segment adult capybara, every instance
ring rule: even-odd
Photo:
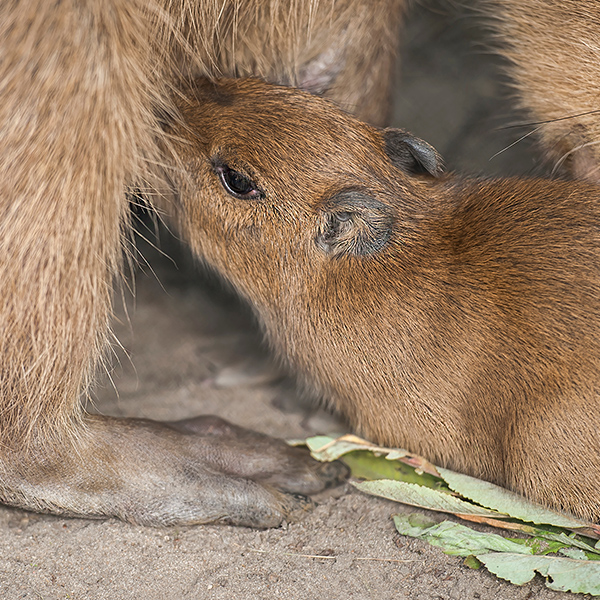
[[[130,231],[126,190],[129,184],[152,198],[151,165],[164,162],[157,145],[162,136],[159,119],[173,111],[169,93],[183,75],[256,73],[270,80],[290,82],[332,98],[374,121],[384,119],[402,0],[328,0],[289,3],[276,0],[8,0],[0,4],[0,309],[0,501],[24,508],[69,515],[118,517],[142,524],[192,523],[214,521],[261,526],[276,525],[306,502],[275,490],[309,493],[336,479],[339,473],[318,471],[297,451],[283,457],[263,439],[211,419],[170,426],[164,424],[85,415],[80,404],[108,341],[113,277],[120,271],[123,237]]]
[[[544,150],[555,171],[600,184],[600,4],[595,0],[569,0],[548,2],[543,0],[483,0],[473,4],[495,32],[494,49],[508,59],[507,71],[515,87],[517,102],[526,110]]]
[[[204,80],[177,102],[184,121],[168,128],[182,163],[171,171],[173,204],[180,227],[196,254],[229,280],[253,304],[274,349],[287,360],[304,381],[346,415],[357,429],[378,443],[406,448],[440,464],[501,484],[543,504],[598,521],[600,514],[600,189],[587,184],[536,179],[479,180],[440,175],[440,160],[433,147],[403,131],[370,127],[326,101],[289,88],[271,86],[259,80],[223,80],[213,84]]]

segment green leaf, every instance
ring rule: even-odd
[[[430,544],[440,547],[447,554],[462,556],[474,555],[478,558],[479,553],[486,553],[490,551],[517,553],[521,555],[528,555],[532,552],[531,548],[495,534],[479,532],[460,524],[448,521],[437,524],[423,516],[414,515],[394,515],[393,519],[398,533],[427,540]]]
[[[537,555],[545,555],[558,552],[566,548],[572,548],[572,546],[567,545],[563,543],[555,541],[548,541],[543,538],[533,538],[525,541],[533,550],[533,553]]]
[[[539,524],[547,524],[559,527],[572,528],[586,527],[591,524],[571,516],[555,512],[532,502],[515,493],[488,482],[442,468],[438,468],[439,473],[447,483],[451,490],[481,505],[524,521]]]
[[[586,553],[582,550],[578,548],[563,548],[558,552],[568,558],[579,560],[588,560]]]
[[[580,540],[572,533],[568,535],[562,531],[557,533],[543,530],[538,528],[534,528],[535,535],[539,537],[561,545],[561,547],[575,547],[587,552],[593,552],[593,546],[590,544]]]
[[[494,516],[498,514],[486,508],[477,506],[444,492],[415,484],[382,479],[382,480],[359,482],[351,482],[356,488],[367,493],[414,506],[454,514]]]
[[[583,551],[585,554],[588,560],[596,561],[600,561],[600,555],[596,553]]]
[[[598,526],[567,515],[547,509],[496,485],[432,465],[422,458],[404,451],[378,447],[349,434],[337,439],[321,436],[307,440],[307,444],[317,460],[331,461],[342,458],[351,468],[353,475],[371,481],[353,482],[354,486],[364,492],[422,508],[455,514],[469,520],[521,531],[533,537],[527,539],[515,538],[510,539],[494,534],[480,532],[460,524],[447,521],[436,523],[424,515],[394,516],[394,523],[401,534],[423,539],[449,554],[465,557],[465,565],[476,569],[483,564],[495,575],[520,585],[529,581],[538,573],[547,578],[547,586],[556,590],[600,595],[600,541],[594,546],[579,535],[563,532],[560,528],[575,530],[584,536],[597,537],[600,532]],[[539,525],[535,526],[520,523],[515,519]],[[562,556],[550,555],[559,552]]]
[[[431,544],[440,548],[448,554],[475,558],[486,566],[490,572],[517,585],[521,585],[533,579],[536,572],[547,578],[546,587],[557,590],[600,595],[600,562],[587,560],[584,552],[574,548],[563,550],[569,557],[531,555],[532,550],[518,539],[510,540],[494,534],[479,532],[463,525],[447,521],[436,523],[424,515],[416,513],[409,515],[394,515],[394,523],[399,533],[426,540]]]
[[[494,574],[515,584],[520,585],[531,581],[537,572],[548,579],[546,583],[547,587],[555,590],[600,595],[600,563],[592,561],[546,556],[525,556],[521,554],[491,552],[484,554],[476,554],[477,558]]]
[[[482,564],[475,556],[471,555],[470,555],[465,558],[464,563],[468,568],[475,570],[477,570],[481,568]]]
[[[419,473],[412,467],[404,463],[397,460],[390,460],[389,457],[375,456],[372,452],[363,450],[349,452],[340,458],[351,470],[352,477],[360,479],[371,480],[388,479],[402,481],[428,487],[434,489],[444,488],[446,491],[450,491],[442,479],[426,473]]]

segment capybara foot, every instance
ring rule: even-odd
[[[216,416],[208,415],[165,424],[181,432],[198,436],[204,439],[205,449],[204,460],[220,472],[251,479],[276,488],[284,492],[307,495],[314,494],[342,483],[349,476],[349,470],[342,462],[320,463],[312,459],[307,449],[290,446],[282,440],[234,425]]]
[[[288,446],[284,442],[231,425],[215,416],[165,424],[141,419],[118,419],[88,416],[68,438],[54,445],[5,453],[0,464],[0,498],[6,503],[26,509],[68,516],[95,517],[117,517],[132,523],[153,526],[222,523],[260,528],[274,527],[301,518],[312,506],[312,501],[304,494],[313,493],[341,480],[345,474],[344,465],[325,469],[305,452]]]

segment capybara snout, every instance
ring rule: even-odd
[[[377,129],[364,124],[325,101],[291,89],[273,87],[259,81],[226,81],[208,84],[220,100],[197,102],[192,95],[179,103],[184,125],[172,126],[184,172],[172,175],[179,221],[196,253],[235,285],[253,304],[275,349],[294,367],[301,379],[345,413],[357,429],[381,443],[405,447],[443,465],[505,485],[547,505],[594,519],[600,518],[600,439],[598,423],[600,404],[600,194],[596,187],[571,182],[519,179],[478,180],[440,174],[442,161],[431,146],[403,131]]]

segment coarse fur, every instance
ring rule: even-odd
[[[164,160],[160,119],[177,114],[170,98],[174,85],[191,74],[258,74],[269,80],[291,82],[319,92],[376,122],[385,118],[391,70],[402,6],[402,0],[281,2],[277,0],[63,0],[9,0],[0,4],[0,279],[3,291],[0,303],[0,500],[17,506],[67,515],[117,516],[132,522],[154,524],[220,521],[261,526],[276,525],[305,503],[245,478],[264,479],[285,490],[305,492],[321,488],[320,474],[297,458],[287,467],[266,456],[271,468],[251,460],[254,470],[230,462],[226,476],[213,448],[221,444],[207,434],[214,426],[194,424],[194,434],[162,424],[88,416],[80,407],[99,360],[107,348],[113,279],[121,269],[123,242],[130,227],[126,189],[133,184],[151,199],[155,185],[152,174]],[[287,483],[286,469],[309,481],[310,485]],[[253,449],[257,440],[251,435],[239,447]],[[280,482],[268,470],[280,472]]]
[[[567,174],[596,183],[600,183],[600,4],[595,0],[546,1],[542,0],[483,0],[475,4],[484,14],[494,33],[494,49],[508,59],[507,71],[515,87],[517,101],[523,107],[533,123],[533,128],[555,172]]]
[[[404,447],[439,464],[503,485],[547,506],[597,521],[600,515],[600,189],[581,183],[535,179],[473,180],[439,175],[440,159],[430,146],[402,131],[376,129],[339,110],[329,102],[289,88],[271,86],[259,80],[201,81],[178,104],[186,124],[171,129],[185,172],[171,172],[178,223],[197,255],[230,281],[254,305],[272,345],[306,381],[345,414],[359,431],[380,444]]]

